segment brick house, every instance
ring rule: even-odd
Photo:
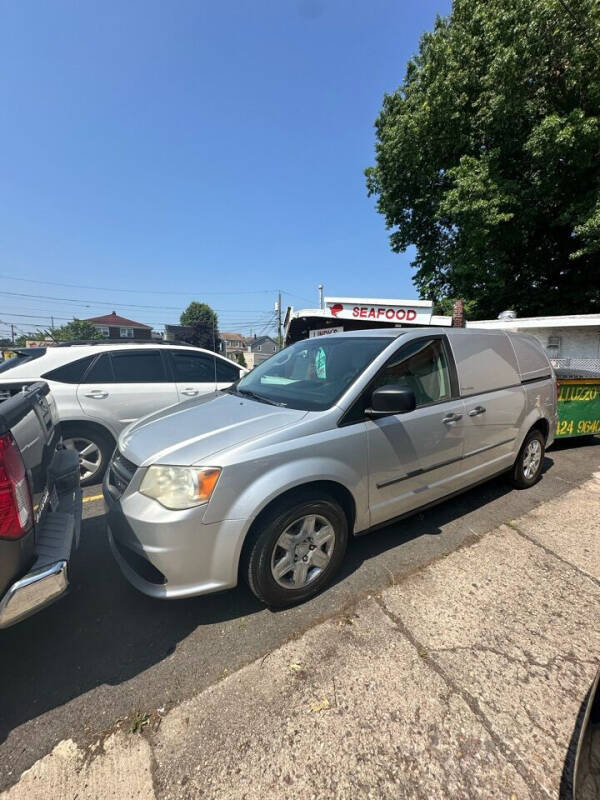
[[[146,341],[152,339],[152,330],[151,326],[118,316],[114,310],[111,314],[86,319],[85,321],[92,324],[104,337],[109,339],[130,340],[136,341],[142,340]]]
[[[246,341],[242,334],[231,332],[219,332],[220,339],[223,344],[224,354],[228,357],[230,357],[237,352],[242,351],[246,349]]]

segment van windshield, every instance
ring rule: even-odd
[[[346,337],[334,335],[327,337],[304,340],[286,348],[258,366],[236,384],[230,391],[249,396],[259,401],[301,410],[316,411],[326,410],[334,404],[371,362],[392,340],[386,337]]]

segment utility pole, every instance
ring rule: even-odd
[[[318,288],[319,294],[319,308],[322,309],[324,308],[323,290],[324,288],[322,284],[319,284]]]
[[[14,324],[11,323],[11,342],[13,345],[15,340],[14,329]]]
[[[282,325],[281,290],[278,293],[278,299],[276,305],[277,316],[278,332],[278,345],[280,350],[282,347]]]

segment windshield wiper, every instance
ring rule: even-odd
[[[283,402],[278,402],[257,393],[253,391],[246,389],[240,389],[236,387],[236,393],[253,398],[261,402],[280,407],[285,407],[287,404]]]

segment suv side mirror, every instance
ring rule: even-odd
[[[372,417],[381,417],[391,415],[406,413],[415,409],[416,405],[416,400],[414,392],[411,388],[400,385],[388,385],[377,388],[373,391],[371,399],[371,407],[365,410],[366,415]]]

